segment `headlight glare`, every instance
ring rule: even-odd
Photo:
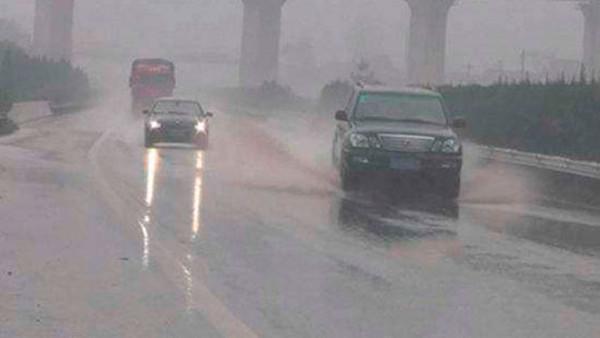
[[[199,121],[195,126],[196,131],[197,133],[206,132],[206,121]]]
[[[154,120],[150,120],[149,123],[150,130],[151,129],[157,129],[161,127],[161,125],[158,121]]]

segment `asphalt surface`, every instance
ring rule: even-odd
[[[462,195],[457,204],[441,201],[410,182],[401,182],[392,189],[365,189],[360,193],[344,195],[328,162],[330,126],[318,119],[256,118],[220,112],[212,122],[211,148],[207,151],[171,146],[146,150],[142,143],[142,122],[121,108],[98,108],[82,113],[42,119],[23,125],[18,133],[0,140],[0,337],[600,337],[600,211],[595,199],[596,183],[554,173],[480,160],[474,152],[467,152]]]

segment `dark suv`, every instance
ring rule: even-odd
[[[450,121],[441,95],[433,91],[417,88],[392,89],[388,88],[359,86],[355,89],[344,110],[336,112],[335,117],[337,121],[332,154],[334,164],[339,168],[342,186],[344,190],[352,189],[363,179],[369,176],[395,176],[426,179],[431,182],[438,192],[448,198],[456,198],[459,194],[462,163],[462,146],[453,128],[463,128],[466,124],[464,119],[458,118]]]

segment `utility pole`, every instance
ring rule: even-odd
[[[473,65],[470,63],[468,63],[466,67],[467,69],[467,83],[469,84],[473,82],[471,77],[473,68]]]
[[[524,50],[522,50],[520,54],[520,73],[521,81],[523,81],[525,80],[526,72],[526,51]]]

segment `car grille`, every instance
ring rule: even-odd
[[[161,124],[163,128],[173,129],[180,130],[192,130],[194,129],[194,125],[188,122],[176,121],[162,121]]]
[[[415,152],[426,152],[430,151],[432,147],[435,140],[433,137],[425,136],[412,135],[394,134],[380,134],[379,136],[382,143],[383,148],[390,151]]]

